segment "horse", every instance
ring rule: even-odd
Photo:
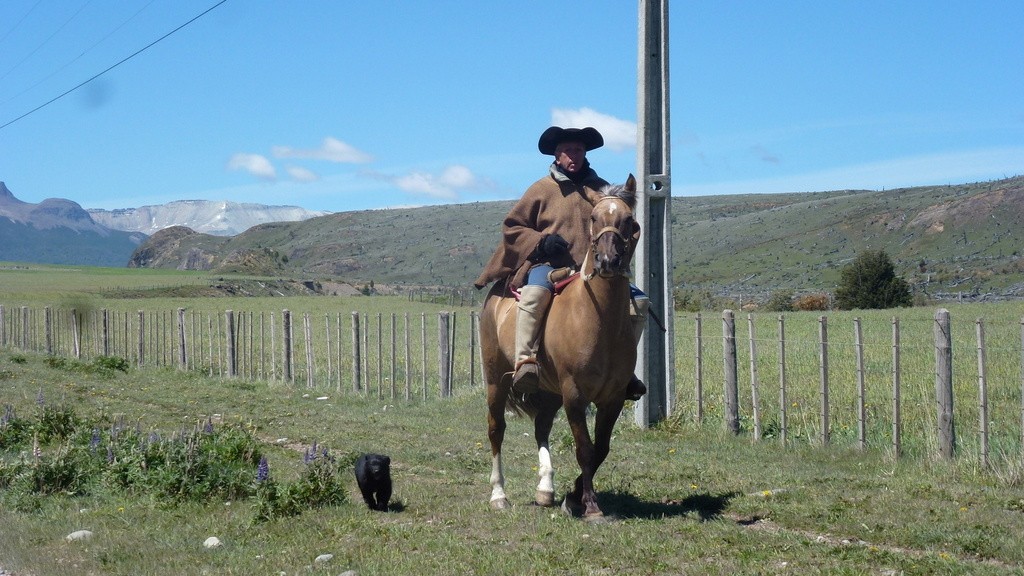
[[[633,374],[636,358],[636,344],[630,317],[631,289],[628,274],[634,239],[641,229],[633,217],[637,183],[631,174],[624,185],[608,187],[587,196],[593,207],[590,224],[590,245],[577,279],[566,285],[550,304],[537,358],[540,368],[540,391],[523,396],[510,391],[515,352],[516,300],[502,281],[493,285],[484,301],[479,326],[485,380],[487,385],[488,429],[492,461],[490,506],[497,511],[511,506],[505,492],[502,456],[506,410],[532,417],[538,452],[540,480],[535,491],[535,504],[554,507],[553,470],[548,439],[558,410],[564,408],[574,441],[576,457],[580,470],[572,491],[565,495],[562,507],[566,513],[592,520],[603,517],[593,485],[594,474],[609,454],[611,436],[626,399],[626,387]],[[591,403],[596,406],[593,441],[587,426],[587,411]]]

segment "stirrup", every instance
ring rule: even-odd
[[[533,393],[539,390],[540,379],[539,378],[539,366],[535,358],[527,358],[518,363],[512,379],[512,389],[518,394],[524,395]]]

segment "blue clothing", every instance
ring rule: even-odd
[[[527,277],[526,285],[542,286],[546,288],[550,291],[554,291],[554,286],[549,280],[549,274],[555,268],[546,264],[539,264],[531,267]],[[633,299],[645,297],[647,295],[634,284],[630,282],[630,294]]]

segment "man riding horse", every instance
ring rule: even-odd
[[[586,190],[599,191],[609,184],[590,167],[585,153],[603,145],[603,136],[594,128],[563,128],[554,125],[542,133],[537,146],[542,154],[555,156],[547,175],[530,186],[503,221],[503,240],[474,284],[479,289],[494,281],[503,281],[519,293],[515,338],[515,370],[512,382],[513,390],[520,395],[537,391],[540,381],[537,357],[545,316],[554,294],[553,272],[569,269],[578,271],[589,248],[592,205]],[[646,313],[649,303],[646,295],[634,286],[632,292],[634,303],[633,332],[637,344],[646,324]],[[626,399],[637,400],[646,392],[646,386],[634,375],[627,386]]]

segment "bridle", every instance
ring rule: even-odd
[[[606,226],[595,232],[591,229],[591,240],[590,245],[581,268],[582,271],[591,270],[583,275],[584,281],[589,281],[596,274],[595,267],[592,262],[597,249],[598,242],[603,235],[610,233],[622,241],[624,248],[624,254],[628,254],[631,246],[631,239],[622,234],[618,227],[612,226]],[[607,278],[618,276],[628,276],[629,265],[627,264],[610,273],[600,275]],[[621,199],[613,196],[607,196],[600,199],[594,204],[595,210],[601,202],[609,201],[618,201],[625,204]]]

